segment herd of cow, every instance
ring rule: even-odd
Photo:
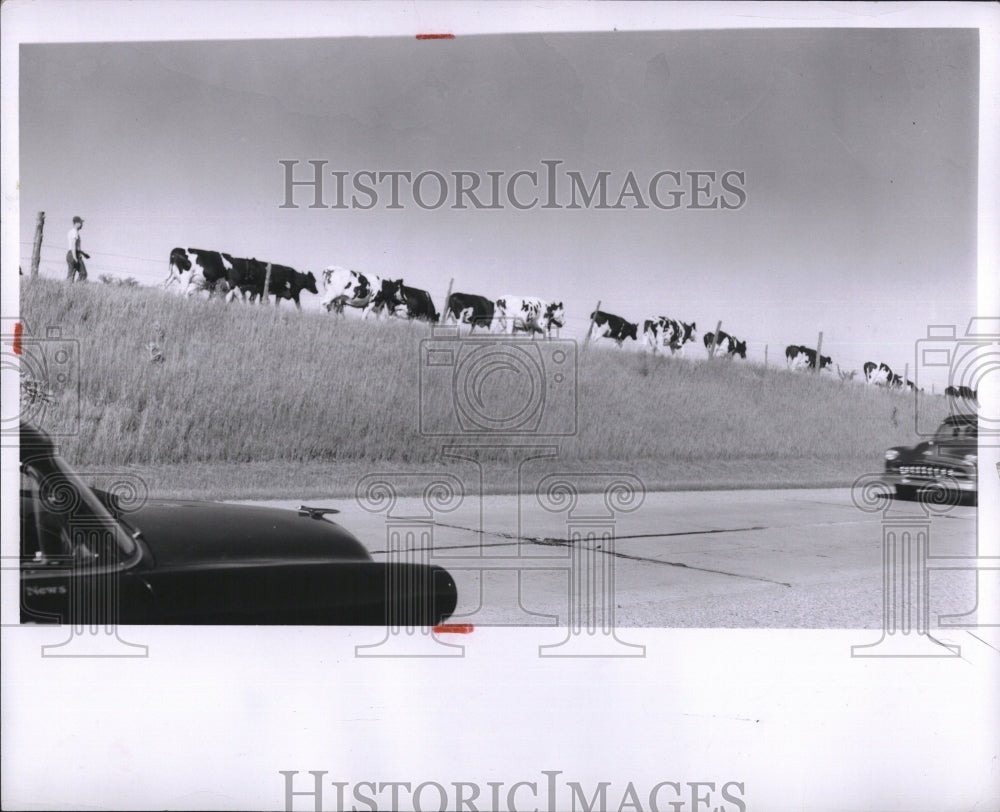
[[[303,273],[287,266],[234,256],[218,251],[190,248],[174,248],[170,254],[168,275],[163,287],[178,283],[183,296],[206,290],[211,295],[224,295],[229,302],[236,297],[253,302],[263,297],[265,286],[277,305],[283,299],[291,300],[300,308],[301,291],[319,294],[314,273]],[[359,308],[364,316],[383,313],[437,323],[440,317],[427,291],[403,284],[402,279],[393,280],[330,265],[322,272],[323,308],[342,314],[345,307]],[[472,332],[478,327],[491,332],[540,334],[549,337],[566,323],[563,303],[546,301],[535,297],[504,296],[497,299],[471,294],[455,292],[450,294],[445,305],[445,316],[468,326]],[[673,353],[682,352],[685,344],[696,339],[696,326],[662,316],[646,320],[643,325],[643,342],[655,352],[664,347]],[[613,314],[597,310],[590,315],[595,338],[613,339],[620,347],[629,338],[638,341],[638,325]],[[705,334],[705,346],[711,351],[746,358],[746,343],[719,330],[718,335]]]
[[[163,287],[178,283],[183,296],[200,291],[253,302],[263,298],[265,286],[277,305],[286,298],[301,309],[300,292],[320,293],[313,272],[303,273],[287,266],[231,256],[221,252],[190,248],[174,248],[170,255],[168,275]],[[403,284],[402,279],[392,280],[331,265],[322,272],[323,308],[342,315],[346,306],[362,310],[362,318],[380,313],[437,323],[441,319],[427,291]],[[532,297],[504,296],[494,300],[481,295],[451,292],[445,305],[445,317],[469,326],[471,334],[477,327],[490,332],[539,334],[549,337],[566,323],[563,304]],[[683,353],[685,344],[697,340],[696,325],[661,316],[642,321],[642,344],[654,352],[669,350],[671,354]],[[590,337],[612,340],[621,346],[628,340],[639,342],[639,323],[599,310],[590,313]],[[702,342],[711,355],[746,358],[747,342],[720,330],[705,333]],[[789,345],[784,352],[789,369],[832,368],[832,359],[807,346]],[[866,362],[863,369],[866,382],[887,388],[914,390],[913,381],[903,379],[884,363]],[[949,387],[948,396],[975,398],[975,393],[965,387]]]

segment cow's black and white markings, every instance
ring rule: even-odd
[[[494,301],[486,297],[473,294],[452,292],[445,306],[445,313],[450,315],[458,322],[470,325],[470,333],[480,326],[490,332],[494,318],[495,306]]]
[[[406,307],[402,292],[404,286],[402,279],[392,280],[382,278],[379,289],[373,295],[373,308],[377,315],[384,310],[390,315],[405,315]]]
[[[323,283],[324,293],[321,304],[328,311],[332,310],[342,315],[346,306],[361,309],[363,319],[373,312],[377,315],[383,310],[394,313],[404,305],[399,293],[403,280],[387,280],[373,274],[365,274],[352,270],[336,266],[328,266],[323,273]]]
[[[594,338],[604,338],[614,340],[620,348],[626,339],[638,340],[638,324],[629,322],[620,316],[597,310],[593,312],[590,317],[595,329]]]
[[[193,248],[173,248],[170,255],[168,274],[163,287],[168,287],[175,281],[180,282],[180,293],[186,297],[200,290],[208,291],[210,296],[222,288],[228,289],[227,277],[232,266],[232,256],[217,251]],[[221,287],[220,281],[224,283]]]
[[[266,275],[266,264],[255,259],[231,258],[227,278],[229,290],[227,297],[230,301],[235,298],[254,300],[262,298],[264,283]]]
[[[363,309],[363,316],[370,312],[371,304],[376,290],[381,288],[381,279],[373,275],[367,276],[356,271],[336,266],[329,266],[323,272],[323,282],[324,294],[321,304],[327,311],[333,310],[342,315],[345,306]]]
[[[786,349],[785,353],[787,366],[791,369],[816,368],[816,350],[800,345],[789,345]],[[832,362],[831,356],[820,356],[820,370],[831,366]]]
[[[404,305],[407,318],[426,321],[433,323],[439,322],[439,315],[428,292],[421,289],[401,284],[399,290],[399,295]]]
[[[945,396],[952,398],[958,398],[976,403],[978,402],[978,391],[964,385],[956,386],[950,385],[945,390]]]
[[[193,264],[186,250],[180,247],[172,248],[169,259],[168,274],[163,283],[163,287],[167,288],[172,284],[176,282],[182,285],[182,291],[189,283],[191,269]]]
[[[300,296],[303,291],[318,294],[316,279],[312,272],[301,272],[287,266],[272,263],[269,291],[275,298],[275,306],[279,305],[282,299],[293,301],[297,308],[301,311]]]
[[[716,334],[709,332],[704,334],[703,339],[705,347],[711,352],[712,345],[714,339],[715,345],[715,355],[722,354],[732,357],[738,355],[745,360],[746,358],[746,341],[742,341],[721,330]]]
[[[537,333],[551,337],[552,329],[564,326],[565,316],[562,302],[551,302],[533,297],[523,297],[506,295],[496,300],[494,310],[494,328],[510,335],[518,331],[528,332],[532,337]]]
[[[869,384],[888,387],[893,385],[893,381],[895,376],[892,369],[886,364],[870,361],[863,364],[863,371],[866,380]]]
[[[867,383],[890,389],[900,389],[911,392],[916,390],[916,386],[913,381],[904,378],[892,370],[887,364],[868,361],[863,366],[863,372]]]
[[[665,348],[669,349],[672,354],[683,353],[685,343],[694,341],[697,337],[697,330],[695,321],[690,324],[663,316],[645,320],[643,326],[644,344],[655,353]]]

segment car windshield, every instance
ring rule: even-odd
[[[60,558],[78,560],[82,558],[95,563],[112,565],[131,559],[138,549],[136,542],[120,525],[86,484],[57,456],[33,457],[21,464],[22,555],[45,560]]]
[[[935,440],[941,441],[961,439],[975,441],[977,438],[977,424],[972,422],[964,422],[955,424],[947,423],[942,424],[935,434]]]

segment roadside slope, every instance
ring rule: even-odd
[[[420,393],[420,343],[432,336],[426,324],[338,319],[328,314],[180,299],[159,290],[24,279],[21,290],[21,314],[29,335],[42,336],[51,325],[79,344],[79,432],[62,443],[68,459],[86,468],[131,465],[179,473],[164,480],[166,491],[179,487],[182,471],[209,470],[207,489],[226,470],[222,495],[252,496],[299,473],[311,482],[334,462],[347,470],[438,465],[440,440],[420,433],[419,411],[451,420],[455,396],[448,376],[424,374],[425,392]],[[845,472],[879,470],[883,448],[913,441],[913,397],[817,375],[723,359],[708,360],[700,347],[686,358],[664,358],[600,347],[578,349],[575,387],[549,391],[545,409],[552,425],[577,427],[574,434],[558,438],[560,462],[571,469],[612,465],[645,473],[663,486],[785,484],[841,484]],[[523,374],[492,377],[494,403],[521,403],[528,397]],[[43,423],[73,411],[72,395],[58,391]],[[947,414],[945,398],[924,398],[927,409]],[[152,364],[146,343],[155,341],[166,360]],[[503,465],[504,453],[500,450],[482,454],[485,463]]]

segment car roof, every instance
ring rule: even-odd
[[[50,436],[27,422],[20,422],[20,456],[22,461],[33,458],[52,455],[56,449]]]
[[[978,417],[974,414],[955,414],[947,416],[943,422],[944,425],[973,424],[978,424]]]

